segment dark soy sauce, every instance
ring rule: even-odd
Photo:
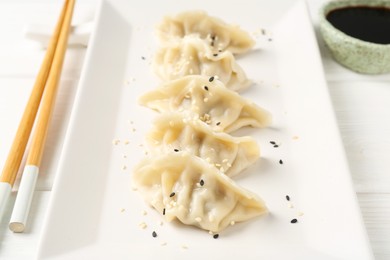
[[[354,7],[349,7],[337,9],[330,12],[326,17],[329,22],[335,27],[346,34],[355,38],[373,43],[386,44],[390,44],[390,8],[380,7],[358,6]]]

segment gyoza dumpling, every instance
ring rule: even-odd
[[[237,64],[233,55],[229,51],[219,52],[214,52],[208,47],[206,42],[194,36],[188,36],[180,40],[172,41],[158,49],[154,57],[153,66],[156,73],[162,80],[167,81],[180,78],[187,75],[217,75],[222,82],[230,89],[237,91],[242,90],[250,86],[251,84],[242,68]]]
[[[269,125],[271,120],[271,116],[269,112],[261,108],[252,102],[245,99],[235,92],[224,87],[223,83],[213,77],[199,76],[188,76],[180,79],[165,83],[160,87],[149,92],[140,97],[139,104],[146,106],[159,112],[174,111],[189,113],[193,118],[197,118],[203,121],[211,127],[214,131],[221,132],[231,132],[236,130],[245,126],[260,127],[265,127]]]
[[[222,172],[231,177],[236,175],[255,162],[256,162],[260,155],[259,148],[255,140],[249,136],[241,137],[234,137],[225,133],[216,133],[208,126],[203,122],[199,120],[187,120],[182,113],[170,113],[168,112],[161,115],[155,119],[154,126],[151,131],[147,134],[146,139],[152,155],[157,155],[165,153],[174,152],[185,151],[201,158],[215,166]]]
[[[145,200],[159,212],[169,221],[176,218],[186,225],[193,225],[203,229],[218,232],[227,227],[232,221],[236,222],[242,222],[263,214],[267,212],[265,204],[257,195],[239,186],[227,176],[221,173],[214,167],[198,157],[183,152],[167,154],[157,157],[145,159],[136,166],[132,178],[134,187],[139,191]]]
[[[216,51],[221,50],[227,50],[235,54],[245,52],[249,50],[254,46],[255,42],[247,32],[239,28],[239,26],[226,24],[225,22],[218,18],[209,16],[205,11],[186,11],[173,16],[166,16],[157,28],[158,37],[164,42],[176,37],[184,37],[187,35],[193,34],[206,41],[210,47]]]

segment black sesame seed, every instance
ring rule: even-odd
[[[211,41],[212,39],[214,41],[216,36],[214,35],[212,35],[211,37]]]
[[[275,145],[277,143],[274,141],[270,141],[270,145],[271,144]]]
[[[174,149],[175,152],[179,152],[179,149]]]
[[[210,45],[213,47],[214,47],[214,41],[212,41]]]
[[[213,237],[214,239],[218,239],[219,235],[220,234],[214,234]]]
[[[290,201],[290,199],[289,195],[286,195],[286,200],[289,201]]]
[[[147,59],[143,56],[141,56],[141,59],[143,60]]]
[[[154,231],[153,230],[152,235],[154,238],[157,237],[157,233]]]
[[[283,164],[283,162],[280,158],[279,163],[279,164]]]
[[[209,82],[212,82],[214,80],[214,76],[213,76],[209,78]]]
[[[297,219],[293,219],[289,222],[293,223],[293,224],[298,222],[298,220]]]
[[[166,211],[165,207],[163,210],[163,215],[165,215]]]
[[[275,145],[272,147],[277,148],[280,146],[275,144]]]
[[[173,192],[170,194],[170,198],[171,197],[175,196],[175,192]]]
[[[220,49],[217,51],[222,52],[222,50]]]
[[[222,122],[217,122],[216,124],[218,127],[221,123]]]
[[[218,54],[213,54],[214,57],[218,56]]]
[[[208,86],[204,86],[204,88],[207,92],[209,90]]]
[[[204,181],[201,179],[199,183],[202,187],[204,185]]]

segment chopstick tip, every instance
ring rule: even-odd
[[[23,223],[19,222],[11,222],[9,225],[9,229],[15,233],[22,233],[25,229],[25,225]]]

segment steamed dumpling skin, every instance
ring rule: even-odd
[[[240,137],[234,137],[225,133],[219,133],[215,132],[205,123],[199,120],[194,120],[188,119],[181,113],[174,113],[166,112],[157,117],[154,121],[154,125],[150,132],[147,133],[146,139],[149,149],[151,155],[156,155],[181,151],[185,151],[201,158],[218,168],[222,172],[231,177],[235,176],[251,165],[256,162],[260,155],[259,147],[254,139],[248,136]]]
[[[209,47],[206,42],[192,35],[191,36],[187,36],[179,40],[171,41],[163,45],[157,50],[153,60],[153,67],[155,72],[162,80],[167,81],[180,78],[187,75],[209,75],[218,76],[221,81],[230,89],[236,91],[241,91],[249,87],[252,83],[247,77],[243,69],[237,63],[233,54],[228,51],[212,51]]]
[[[205,41],[210,48],[215,51],[222,50],[227,50],[234,54],[243,53],[253,48],[255,42],[249,34],[235,25],[230,25],[218,18],[210,16],[205,11],[186,11],[173,16],[166,16],[158,26],[157,29],[157,34],[161,41],[168,41],[177,38],[182,38],[188,35],[194,35]]]
[[[267,209],[264,202],[255,194],[239,186],[227,176],[221,173],[214,167],[198,157],[192,155],[185,152],[171,153],[143,160],[135,168],[133,174],[133,185],[138,189],[144,200],[152,206],[169,221],[176,219],[187,225],[191,225],[214,232],[219,232],[229,226],[232,221],[236,223],[248,220],[267,213]]]
[[[176,111],[187,113],[188,115],[201,120],[210,126],[213,131],[229,133],[246,126],[259,127],[265,127],[269,125],[271,121],[271,116],[269,112],[250,101],[244,98],[237,93],[228,89],[218,80],[204,76],[187,76],[180,79],[168,82],[161,85],[161,86],[146,93],[139,98],[139,103],[144,106],[148,107],[159,112]]]

